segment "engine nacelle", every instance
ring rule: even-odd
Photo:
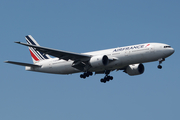
[[[90,63],[92,67],[102,67],[108,65],[109,61],[108,57],[105,55],[102,56],[102,55],[98,56],[95,56],[90,59],[89,63]]]
[[[135,75],[139,75],[143,73],[144,73],[144,65],[142,64],[132,64],[134,65],[129,65],[125,70],[125,72],[131,76]]]

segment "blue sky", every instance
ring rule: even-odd
[[[141,120],[171,120],[176,120],[180,119],[180,99],[179,63],[180,15],[180,2],[177,0],[153,0],[149,1],[139,0],[125,0],[119,1],[101,0],[89,1],[79,0],[75,1],[71,0],[53,0],[49,1],[45,0],[42,1],[38,0],[24,1],[26,0],[10,1],[2,0],[0,6],[0,39],[1,43],[0,52],[0,104],[0,118],[3,120],[46,120],[52,119],[75,120],[107,120],[112,119],[117,120],[121,119],[126,120],[130,120],[134,119]],[[111,73],[114,78],[114,80],[104,84],[99,81],[104,75],[95,75],[84,80],[79,78],[79,74],[67,75],[56,75],[24,71],[24,67],[12,65],[4,63],[5,60],[11,60],[30,63],[32,62],[28,48],[14,43],[14,41],[26,42],[24,36],[30,34],[37,40],[40,45],[57,49],[80,53],[117,47],[142,43],[153,42],[167,43],[175,49],[175,53],[164,62],[162,70],[157,69],[158,62],[145,63],[145,73],[138,76],[129,76],[121,71]]]

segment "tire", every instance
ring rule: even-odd
[[[162,66],[160,65],[158,65],[158,69],[162,69]]]

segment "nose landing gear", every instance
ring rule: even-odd
[[[159,65],[162,64],[163,61],[165,61],[165,58],[162,58],[158,60],[159,62],[159,63],[158,67],[157,65],[158,69],[162,69],[162,65]]]

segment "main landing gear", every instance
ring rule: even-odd
[[[113,78],[114,77],[110,76],[109,77],[110,71],[106,71],[105,74],[106,74],[105,77],[100,80],[101,82],[106,83],[108,81],[113,80]]]
[[[158,60],[159,62],[159,63],[158,67],[157,65],[158,69],[162,69],[162,65],[159,65],[162,64],[163,61],[165,61],[165,58],[162,58]]]
[[[105,71],[105,77],[100,80],[100,82],[106,83],[108,81],[113,80],[113,78],[114,77],[110,76],[109,77],[110,71]],[[85,78],[93,75],[93,73],[91,72],[84,72],[84,73],[80,75],[80,78],[86,79]]]
[[[81,73],[80,78],[84,78],[85,80],[85,78],[93,75],[93,73],[91,72],[86,72],[82,74]]]
[[[113,77],[111,76],[106,75],[105,77],[100,80],[101,82],[106,83],[108,81],[113,80]]]

